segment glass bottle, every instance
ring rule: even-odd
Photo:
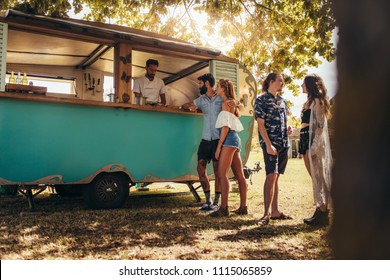
[[[21,84],[21,80],[22,82],[21,78],[21,74],[22,73],[18,72],[17,77],[15,83],[17,84]]]
[[[22,85],[28,85],[28,82],[26,72],[24,72],[24,75],[22,81]]]
[[[9,84],[14,84],[15,82],[15,78],[14,71],[11,71],[11,74],[9,78]]]

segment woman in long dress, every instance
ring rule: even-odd
[[[302,92],[307,94],[307,100],[303,107],[301,115],[302,122],[300,134],[300,140],[299,153],[302,154],[305,164],[307,170],[312,179],[314,201],[316,205],[315,213],[312,217],[304,219],[304,223],[311,225],[315,225],[320,226],[329,224],[329,212],[331,180],[332,157],[328,129],[327,121],[331,116],[330,109],[330,105],[327,94],[326,88],[321,77],[314,74],[305,77],[302,86]]]
[[[243,171],[243,165],[240,156],[241,140],[237,133],[243,130],[243,127],[239,119],[239,103],[236,99],[233,84],[228,80],[221,79],[218,83],[217,88],[217,94],[223,98],[222,110],[219,114],[216,123],[216,128],[221,129],[220,138],[215,155],[215,156],[218,161],[218,177],[220,178],[221,192],[221,204],[219,210],[209,214],[214,217],[229,216],[228,202],[229,186],[230,188],[228,174],[230,166],[239,185],[240,199],[240,205],[238,209],[233,212],[239,215],[244,215],[248,214],[248,211],[246,203],[247,197],[247,186]],[[234,106],[231,105],[233,101]]]

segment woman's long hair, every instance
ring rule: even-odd
[[[236,100],[236,95],[234,90],[234,86],[230,80],[226,79],[220,79],[219,82],[220,87],[224,89],[225,94],[228,99],[234,99],[236,102],[236,106],[234,112],[234,113],[238,118],[239,116],[239,103],[237,99]]]
[[[308,97],[307,105],[310,106],[315,99],[317,98],[320,100],[320,104],[324,106],[325,112],[325,116],[329,119],[331,118],[330,105],[327,94],[327,90],[321,77],[315,74],[309,74],[311,75],[307,75],[304,79],[304,83],[306,87],[307,91]]]

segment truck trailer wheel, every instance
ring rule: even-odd
[[[125,174],[119,173],[101,173],[88,185],[84,189],[84,198],[86,203],[88,207],[96,209],[108,209],[117,208],[123,205],[126,201],[129,195],[129,184],[130,180]]]

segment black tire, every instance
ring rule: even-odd
[[[129,195],[129,186],[130,180],[125,174],[121,173],[101,173],[88,185],[84,189],[84,197],[86,205],[91,208],[96,209],[111,209],[121,207],[126,201]]]
[[[57,185],[54,187],[57,194],[62,197],[79,197],[83,195],[83,187],[79,185]]]

